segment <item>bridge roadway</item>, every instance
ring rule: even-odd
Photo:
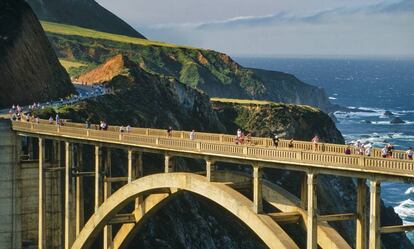
[[[293,148],[288,148],[288,141],[282,140],[276,149],[272,144],[272,140],[265,138],[253,138],[250,145],[235,145],[233,135],[205,133],[197,133],[195,140],[189,140],[189,132],[175,131],[169,139],[165,130],[138,128],[134,128],[128,133],[120,133],[117,126],[107,131],[84,128],[84,124],[68,123],[64,126],[57,126],[42,119],[40,124],[23,121],[12,121],[12,128],[18,135],[38,138],[39,142],[39,248],[47,248],[44,233],[44,209],[41,203],[44,196],[44,167],[45,139],[65,141],[65,248],[88,248],[100,231],[104,230],[104,248],[124,248],[131,232],[138,226],[140,214],[146,216],[147,207],[156,206],[167,197],[162,192],[172,195],[175,191],[184,190],[197,193],[216,202],[239,218],[257,234],[269,248],[297,248],[296,244],[277,224],[285,222],[297,222],[300,217],[307,230],[307,249],[316,249],[318,245],[323,248],[351,248],[326,222],[331,221],[356,220],[356,248],[380,249],[381,245],[380,233],[392,233],[413,230],[413,226],[380,227],[380,181],[395,181],[414,182],[414,161],[396,158],[380,158],[377,151],[370,157],[355,155],[344,155],[344,145],[320,144],[316,146],[309,142],[295,141]],[[88,144],[95,146],[95,212],[83,228],[80,215],[81,204],[80,193],[76,194],[76,237],[71,236],[70,229],[72,221],[70,217],[70,177],[76,177],[76,192],[81,188],[78,179],[83,176],[81,171],[73,175],[74,162],[71,158],[73,147]],[[317,215],[316,180],[319,174],[337,175],[357,178],[357,208],[355,213],[347,214]],[[269,202],[269,190],[261,177],[263,168],[285,169],[305,172],[300,202],[295,208],[283,208],[283,194],[279,194],[273,201],[279,210],[286,213],[263,214],[263,201]],[[219,173],[215,168],[216,162],[230,162],[252,166],[251,184],[253,195],[252,201],[229,190],[229,185],[237,189],[238,181],[233,179],[226,185],[216,185]],[[103,176],[104,196],[101,196],[102,181],[101,157],[103,148],[121,148],[128,151],[128,177]],[[172,156],[178,156],[204,159],[206,163],[205,178],[194,174],[182,173],[173,173]],[[165,155],[164,174],[154,175],[142,177],[142,152],[159,153]],[[131,200],[135,200],[136,210],[129,214],[119,215],[120,210]],[[366,180],[369,180],[370,192],[369,224],[366,218]],[[111,182],[125,181],[125,186],[111,194]],[[118,234],[112,240],[112,224],[125,223]],[[107,157],[105,167],[111,167],[110,150],[107,149]],[[133,156],[138,151],[137,168],[133,167]],[[403,152],[397,150],[396,157],[403,157]],[[145,207],[146,201],[151,202]]]

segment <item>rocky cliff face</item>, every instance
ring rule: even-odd
[[[25,0],[29,3],[40,20],[50,21],[55,22],[80,26],[106,32],[136,37],[139,38],[145,38],[144,36],[131,27],[131,26],[115,15],[101,6],[95,0]]]
[[[344,143],[344,139],[332,120],[330,119],[328,115],[318,109],[308,106],[293,105],[260,101],[221,100],[213,100],[213,107],[217,110],[220,119],[229,131],[233,132],[238,128],[242,128],[243,130],[253,132],[254,135],[268,137],[273,134],[277,134],[281,137],[288,139],[293,139],[309,141],[317,134],[323,141],[333,143]]]
[[[108,40],[96,39],[88,37],[70,36],[53,32],[47,33],[59,57],[72,60],[95,64],[103,63],[107,59],[117,54],[125,54],[133,61],[137,63],[146,71],[163,76],[170,77],[200,90],[213,97],[236,98],[266,100],[289,103],[313,105],[327,111],[335,109],[322,89],[307,84],[288,74],[277,72],[246,68],[233,61],[228,55],[210,50],[196,49],[172,46],[151,46],[125,43]]]
[[[21,0],[2,0],[0,4],[0,107],[5,107],[14,104],[32,103],[35,101],[44,101],[60,97],[64,97],[74,92],[74,88],[70,81],[69,77],[65,70],[60,64],[41,27],[39,22],[27,4]]]

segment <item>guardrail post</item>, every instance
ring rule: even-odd
[[[201,144],[202,143],[198,142],[197,141],[196,146],[197,151],[201,151]]]
[[[123,134],[121,132],[119,135],[119,140],[122,141],[122,138]]]
[[[297,159],[296,157],[296,159],[300,161],[302,160],[302,151],[298,151],[296,154]]]
[[[369,249],[381,249],[380,224],[380,182],[376,180],[372,180],[374,181],[370,181],[370,209],[369,242]]]
[[[90,136],[90,132],[89,129],[87,129],[86,134],[87,138],[88,137]]]
[[[358,159],[358,165],[361,166],[365,166],[365,157],[364,156],[360,156]]]
[[[145,135],[148,136],[149,136],[149,129],[147,128],[145,132]]]
[[[317,216],[316,212],[317,208],[317,198],[316,191],[317,177],[318,176],[313,173],[308,173],[307,176],[307,185],[308,198],[307,203],[308,207],[307,210],[308,214],[307,223],[307,249],[317,249]]]
[[[243,153],[244,155],[248,155],[248,148],[249,147],[245,146],[243,148]]]
[[[158,145],[159,145],[159,138],[157,137],[155,141],[155,144]]]
[[[222,142],[223,142],[224,138],[223,140],[224,135],[222,134],[220,134],[219,137],[219,141]]]

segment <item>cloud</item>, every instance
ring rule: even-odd
[[[387,14],[414,13],[414,0],[401,0],[397,1],[385,1],[381,3],[361,6],[343,7],[317,11],[315,12],[302,14],[294,13],[280,12],[268,15],[256,16],[241,16],[228,19],[211,21],[196,23],[189,23],[163,24],[152,26],[151,29],[198,29],[202,30],[207,29],[217,29],[241,27],[256,27],[276,24],[291,23],[313,23],[322,22],[340,16],[348,16],[356,14],[374,15],[375,14]]]

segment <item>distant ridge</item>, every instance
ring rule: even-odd
[[[130,36],[138,38],[146,38],[124,21],[103,7],[93,0],[26,0],[30,5],[40,20],[50,21],[55,22],[79,26],[96,30],[110,33]]]

